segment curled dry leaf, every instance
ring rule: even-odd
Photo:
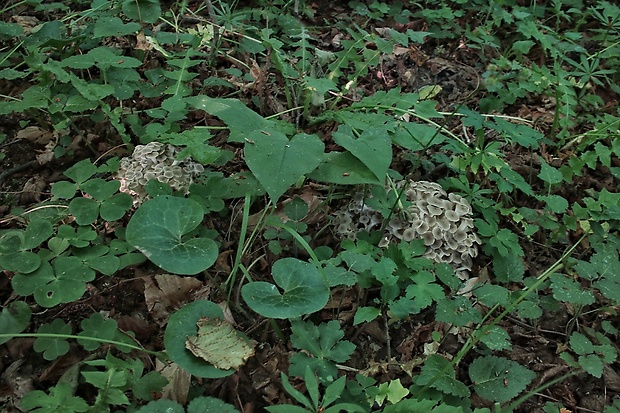
[[[144,293],[146,304],[151,315],[156,322],[161,325],[165,324],[170,313],[179,308],[185,303],[192,301],[196,298],[196,294],[203,288],[203,283],[194,277],[182,277],[171,274],[159,274],[153,277],[144,277],[143,279],[145,284]]]
[[[40,145],[46,145],[52,140],[53,136],[52,132],[43,129],[37,126],[29,126],[17,132],[16,137],[18,139],[24,139],[35,144]]]
[[[184,405],[187,403],[188,396],[188,392],[190,388],[191,380],[191,375],[175,363],[162,363],[159,359],[156,362],[156,369],[162,376],[168,380],[168,384],[163,388],[161,398],[167,400],[172,400]]]
[[[36,175],[29,179],[24,185],[22,191],[20,195],[20,202],[26,204],[42,202],[41,201],[42,194],[47,184],[46,180],[40,176]]]

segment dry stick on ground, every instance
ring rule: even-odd
[[[1,173],[0,174],[0,187],[8,177],[19,172],[29,169],[34,168],[37,166],[41,166],[37,160],[33,160],[28,162],[14,167]]]

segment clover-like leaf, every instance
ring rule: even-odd
[[[113,319],[105,320],[102,315],[98,313],[94,313],[88,318],[81,322],[82,331],[79,336],[84,337],[111,340],[116,336],[118,330],[117,327],[117,322]],[[99,341],[92,340],[78,339],[78,342],[88,351],[95,351],[102,343]]]
[[[196,336],[198,332],[198,320],[205,317],[214,318],[223,318],[222,309],[215,303],[205,300],[198,300],[187,304],[170,316],[164,335],[164,342],[167,354],[172,360],[189,373],[198,377],[209,378],[218,378],[227,376],[233,373],[235,370],[222,370],[217,368],[203,359],[195,356],[185,347],[185,341],[188,336]]]
[[[76,222],[80,225],[89,225],[95,222],[99,215],[99,211],[100,203],[90,198],[83,197],[79,197],[71,200],[68,210],[71,214],[75,216]]]
[[[43,352],[43,357],[47,360],[53,360],[67,353],[70,347],[66,339],[61,337],[47,337],[43,336],[36,339],[33,346],[34,350],[38,352]],[[71,327],[62,320],[57,318],[50,324],[44,324],[38,329],[38,333],[43,334],[50,334],[71,335]]]
[[[484,356],[478,358],[472,362],[469,368],[469,374],[478,395],[490,401],[501,402],[509,401],[523,391],[527,386],[536,376],[533,372],[515,362],[502,357],[490,356]]]
[[[210,267],[215,261],[218,255],[218,249],[216,243],[211,239],[204,237],[186,238],[187,234],[194,230],[202,222],[204,214],[201,205],[195,200],[169,196],[160,196],[145,202],[135,213],[127,226],[126,233],[127,242],[139,250],[150,260],[161,268],[172,273],[187,275],[194,275]]]
[[[319,270],[312,264],[293,258],[284,258],[275,262],[272,268],[275,285],[267,282],[252,282],[243,286],[242,295],[247,304],[256,312],[268,318],[293,318],[320,310],[326,305],[329,298],[329,289]],[[278,291],[279,286],[284,292]]]
[[[298,134],[289,140],[287,136],[277,130],[270,130],[268,136],[259,130],[249,135],[245,148],[246,163],[252,172],[266,190],[274,203],[302,176],[314,170],[321,163],[324,147],[323,142],[315,135]]]
[[[83,294],[86,288],[86,283],[95,279],[95,272],[83,263],[79,258],[70,256],[59,256],[53,262],[51,266],[49,262],[44,261],[36,271],[28,274],[16,273],[12,280],[12,286],[15,293],[25,296],[34,295],[35,299],[39,305],[49,308],[57,305],[61,303],[74,301],[80,298]]]
[[[225,370],[230,369],[237,369],[246,362],[248,358],[254,355],[254,349],[249,345],[248,341],[241,337],[231,325],[221,318],[216,318],[202,317],[197,321],[198,329],[198,333],[194,336],[187,336],[186,343],[186,348],[191,351],[194,355],[203,359],[213,365],[217,368]]]

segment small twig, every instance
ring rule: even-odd
[[[40,165],[37,160],[33,160],[26,163],[19,165],[16,166],[8,170],[1,173],[0,174],[0,185],[2,185],[7,178],[12,175],[17,173]]]

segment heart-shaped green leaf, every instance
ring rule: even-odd
[[[266,317],[283,319],[288,318],[294,318],[320,310],[326,305],[329,298],[329,289],[319,270],[312,264],[293,258],[284,258],[275,262],[272,269],[275,285],[267,282],[252,282],[243,286],[242,295],[247,304],[256,312]],[[278,286],[282,289],[282,293],[278,290]]]
[[[281,195],[301,177],[305,174],[312,172],[320,163],[323,157],[324,145],[317,135],[297,134],[290,140],[282,133],[271,129],[268,136],[261,131],[256,131],[250,135],[245,146],[246,163],[252,172],[267,191],[271,199],[275,203]]]
[[[382,184],[383,180],[378,180],[372,171],[357,158],[349,152],[331,152],[324,155],[323,161],[312,173],[308,174],[308,178],[318,181],[346,185],[369,184]]]
[[[198,328],[197,324],[198,320],[204,317],[215,318],[223,318],[222,309],[215,303],[205,300],[198,300],[187,304],[170,316],[164,335],[164,341],[166,352],[170,359],[176,363],[186,371],[194,376],[206,378],[216,378],[228,376],[234,372],[234,370],[221,370],[215,367],[206,361],[193,355],[190,351],[185,348],[185,339],[189,336],[196,336],[198,332]]]
[[[366,129],[357,140],[353,136],[353,131],[347,127],[343,127],[342,131],[334,132],[332,136],[335,142],[345,148],[371,170],[375,176],[380,182],[384,181],[390,164],[392,159],[391,140],[385,128]]]
[[[218,255],[218,247],[214,241],[206,237],[183,238],[201,224],[205,213],[199,203],[191,199],[168,196],[160,196],[146,202],[135,212],[127,226],[126,233],[127,242],[139,250],[150,260],[164,270],[177,274],[194,275],[210,267],[215,261]]]
[[[74,198],[69,204],[68,212],[75,216],[76,222],[80,225],[89,225],[95,222],[99,215],[99,211],[100,203],[90,198],[80,197],[78,198]]]

